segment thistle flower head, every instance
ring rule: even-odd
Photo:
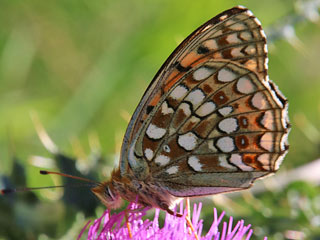
[[[130,203],[128,207],[129,212],[127,222],[129,223],[132,233],[132,238],[130,238],[129,232],[126,223],[126,212],[124,211],[119,213],[111,214],[109,210],[106,210],[101,217],[95,220],[92,224],[88,223],[82,231],[78,238],[80,239],[87,226],[90,225],[87,238],[89,240],[116,239],[121,239],[125,240],[134,239],[138,240],[147,239],[161,240],[165,239],[180,240],[178,239],[189,240],[194,240],[194,236],[187,225],[185,216],[187,215],[187,210],[183,208],[183,203],[180,204],[180,213],[184,215],[183,217],[176,217],[169,214],[166,214],[163,226],[159,226],[159,216],[160,210],[156,208],[153,220],[146,219],[142,219],[146,214],[147,209],[136,212],[132,212],[132,210],[137,209],[138,205],[134,203]],[[202,204],[200,203],[194,205],[193,212],[191,219],[192,224],[200,240],[207,240],[211,239],[218,240],[235,240],[250,239],[252,232],[251,225],[245,225],[243,220],[238,221],[234,226],[233,219],[231,216],[228,222],[222,222],[222,218],[224,217],[224,211],[218,216],[217,210],[213,208],[213,221],[209,231],[205,234],[203,234],[203,220],[200,219],[200,215]],[[221,230],[217,227],[222,224]]]

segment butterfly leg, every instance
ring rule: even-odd
[[[186,222],[191,231],[194,235],[196,240],[199,240],[199,238],[193,226],[189,216],[190,216],[189,212],[190,206],[189,199],[187,199],[187,204],[186,202],[187,207],[186,207],[188,212],[187,213],[186,217],[185,215]],[[165,206],[163,209],[170,214],[177,217],[183,217],[183,215],[178,213],[174,213],[168,206]]]
[[[187,224],[191,231],[194,235],[196,240],[199,240],[199,238],[194,228],[190,218],[190,202],[189,198],[186,198],[186,209],[187,213],[186,218]]]
[[[131,227],[130,223],[129,222],[129,214],[128,216],[129,211],[126,209],[124,210],[125,214],[126,223],[127,227],[130,240],[131,239],[133,238]]]
[[[188,226],[191,230],[191,231],[194,235],[196,240],[199,240],[199,238],[195,230],[189,217],[187,215],[186,218],[185,217]]]
[[[139,208],[132,209],[128,209],[128,208],[124,210],[125,214],[127,228],[128,230],[129,238],[131,239],[133,238],[131,226],[129,220],[129,214],[134,214],[138,213],[142,211],[144,211],[149,207],[144,206],[140,206]]]

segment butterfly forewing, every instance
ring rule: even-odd
[[[238,62],[255,71],[263,77],[266,77],[266,39],[259,23],[249,10],[237,9],[239,12],[228,11],[217,18],[220,20],[218,23],[214,24],[215,21],[211,20],[206,23],[201,31],[196,38],[192,39],[187,48],[182,51],[181,56],[177,56],[175,60],[177,70],[184,70],[194,66],[201,62],[211,58],[218,59],[227,59]],[[171,80],[169,76],[167,81]]]
[[[138,180],[151,179],[175,196],[198,196],[248,188],[254,180],[277,170],[287,150],[287,104],[285,98],[267,78],[267,50],[265,36],[258,21],[248,9],[237,7],[226,11],[207,22],[188,37],[174,52],[162,67],[149,87],[134,114],[127,130],[122,148],[120,165],[121,175],[131,172]]]
[[[196,30],[184,40],[170,56],[158,72],[150,85],[144,95],[132,118],[125,139],[129,141],[136,136],[136,132],[140,129],[141,119],[145,120],[148,116],[162,95],[164,90],[167,90],[191,68],[200,62],[209,59],[229,59],[244,64],[249,68],[257,72],[263,79],[267,74],[267,54],[266,39],[259,22],[248,9],[241,7],[235,7],[224,12],[211,19]]]

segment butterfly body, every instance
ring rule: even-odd
[[[132,202],[136,200],[143,206],[155,207],[171,212],[170,207],[178,198],[201,196],[246,189],[250,187],[255,180],[273,173],[277,171],[288,149],[287,136],[290,129],[287,114],[287,101],[274,84],[267,77],[267,48],[265,36],[259,22],[247,8],[235,7],[218,15],[201,26],[182,42],[163,65],[149,86],[133,115],[126,132],[122,147],[119,168],[114,171],[109,181],[92,190],[108,208],[118,208],[122,198]]]
[[[137,201],[141,207],[152,207],[170,211],[170,207],[180,198],[178,198],[172,195],[165,189],[156,181],[150,177],[145,179],[144,181],[140,181],[131,175],[122,176],[120,178],[119,169],[113,172],[111,181],[102,183],[103,184],[91,189],[105,205],[110,209],[116,209],[122,205],[122,198],[130,202]]]

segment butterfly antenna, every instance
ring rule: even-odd
[[[70,187],[70,185],[59,185],[57,186],[52,186],[40,187],[36,187],[28,188],[30,187],[16,188],[11,188],[1,189],[0,192],[1,195],[4,195],[17,192],[22,192],[38,190],[47,189],[59,188]],[[41,170],[40,169],[40,174],[45,175],[53,174],[69,178],[76,179],[82,181],[88,182],[95,185],[101,185],[101,183],[93,180],[81,177],[71,175],[62,173],[49,171]],[[75,185],[77,186],[72,186],[75,187],[79,187],[84,185]],[[89,186],[92,187],[92,185]]]
[[[82,181],[89,182],[97,185],[101,185],[101,183],[93,180],[81,177],[71,175],[63,173],[50,171],[40,170],[40,174],[45,175],[54,174],[52,175],[57,175],[69,178],[76,179]]]
[[[22,192],[38,190],[46,189],[61,188],[68,187],[65,185],[60,185],[58,186],[54,186],[38,187],[34,187],[30,188],[26,187],[22,188],[9,188],[1,189],[0,191],[1,195],[5,195],[17,192]]]

